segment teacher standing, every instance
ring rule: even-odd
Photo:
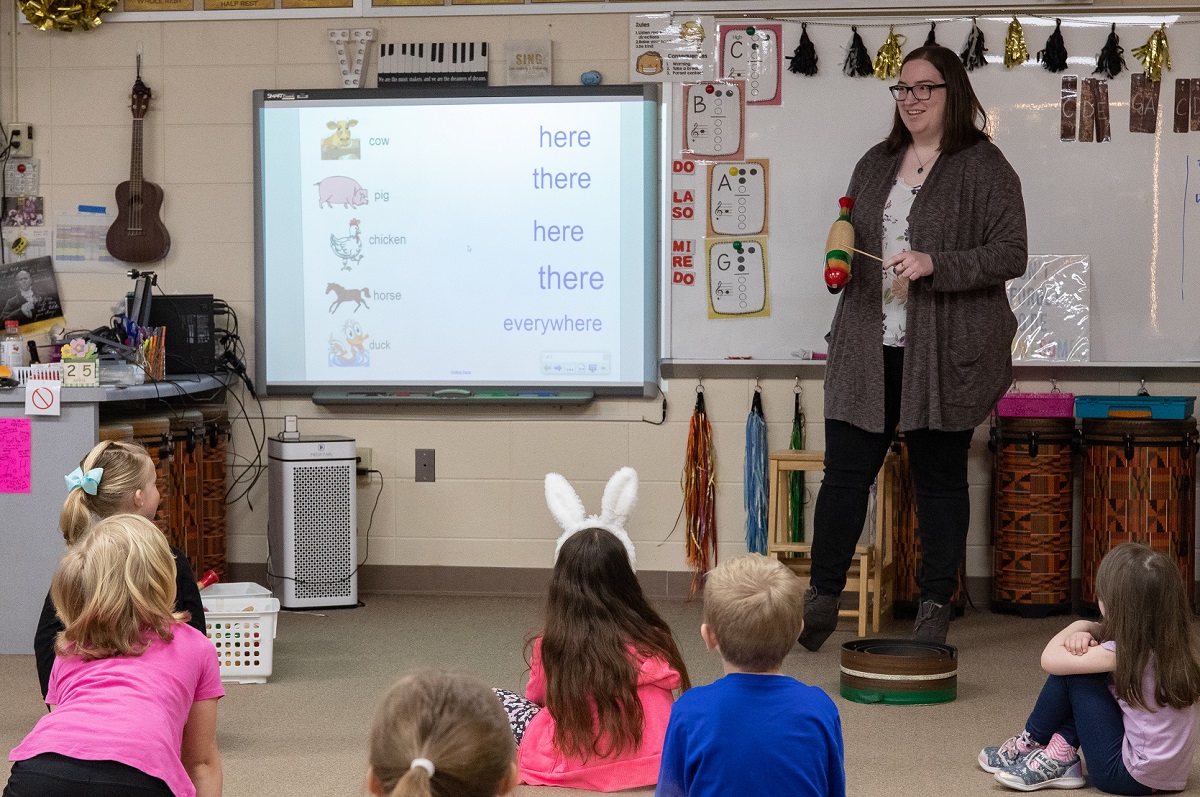
[[[825,472],[815,507],[811,580],[800,644],[816,651],[837,625],[838,600],[865,520],[869,492],[897,429],[904,432],[916,491],[917,519],[922,551],[919,606],[912,636],[937,643],[946,640],[969,523],[967,464],[970,439],[1012,381],[1011,343],[1017,328],[1004,283],[1025,273],[1027,255],[1026,222],[1019,178],[985,131],[986,114],[956,53],[940,46],[926,46],[906,55],[894,95],[894,123],[887,139],[870,149],[855,166],[847,193],[855,202],[853,214],[857,248],[882,257],[883,264],[859,257],[832,321],[825,381]]]

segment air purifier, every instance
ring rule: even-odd
[[[356,462],[356,440],[340,436],[303,436],[288,432],[268,439],[269,524],[268,585],[283,608],[331,608],[357,605]]]

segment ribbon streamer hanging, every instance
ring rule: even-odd
[[[746,423],[744,485],[744,506],[746,513],[746,543],[748,552],[767,554],[768,500],[766,475],[768,464],[766,425],[762,401],[761,387],[756,386],[749,415]]]
[[[1006,68],[1012,68],[1018,66],[1029,60],[1029,55],[1023,33],[1023,27],[1014,15],[1008,27],[1008,34],[1006,39],[1004,61]]]
[[[883,45],[878,50],[873,69],[875,76],[882,80],[892,79],[899,75],[903,59],[902,46],[906,40],[904,36],[895,34],[894,27],[890,26],[888,35]]]
[[[1171,68],[1169,49],[1164,23],[1159,29],[1152,33],[1146,44],[1133,49],[1133,55],[1144,64],[1146,77],[1155,83],[1161,81],[1164,66],[1168,72]]]
[[[715,506],[715,468],[711,425],[707,417],[702,386],[698,386],[696,404],[689,426],[685,464],[682,479],[686,533],[685,550],[687,561],[694,571],[690,594],[694,596],[709,569],[716,564],[717,532]]]
[[[805,537],[804,511],[804,471],[798,470],[789,474],[789,542],[802,543]],[[794,414],[789,447],[793,450],[803,450],[804,446],[805,419],[801,407],[801,392],[797,381],[797,385],[794,395]]]

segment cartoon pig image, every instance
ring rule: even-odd
[[[327,205],[332,208],[334,204],[342,204],[344,208],[348,209],[368,204],[367,193],[358,182],[347,176],[330,176],[317,183],[319,195],[319,208]]]

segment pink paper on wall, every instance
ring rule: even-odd
[[[0,493],[29,493],[31,488],[31,421],[27,418],[0,418]]]

